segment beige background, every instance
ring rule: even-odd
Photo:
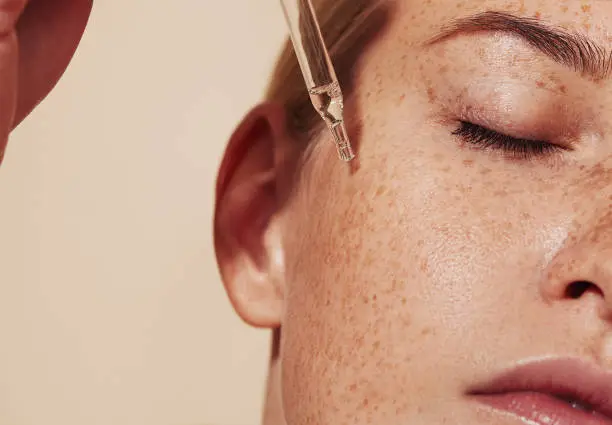
[[[249,329],[234,317],[218,278],[211,243],[212,188],[216,167],[226,140],[236,122],[259,97],[285,31],[278,0],[244,0],[224,1],[202,0],[108,0],[96,2],[89,28],[73,64],[53,95],[14,133],[4,166],[0,170],[0,425],[254,425],[259,423],[269,334]]]

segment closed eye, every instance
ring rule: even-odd
[[[563,147],[544,141],[533,140],[511,137],[470,122],[464,121],[460,121],[460,127],[452,133],[455,136],[459,137],[462,141],[479,149],[500,151],[511,159],[529,160],[538,157],[542,157],[565,150]]]

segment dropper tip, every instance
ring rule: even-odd
[[[342,121],[330,127],[330,129],[334,138],[334,141],[337,147],[339,157],[342,161],[349,162],[355,158],[355,154],[352,148],[345,125],[343,121]]]
[[[345,162],[349,162],[353,160],[355,157],[355,155],[350,145],[345,147],[338,147],[338,153],[341,160]]]

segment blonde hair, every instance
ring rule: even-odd
[[[383,26],[387,14],[374,13],[384,11],[379,6],[387,1],[375,0],[312,0],[314,5],[324,38],[346,99],[353,93],[352,71],[358,58],[370,40]],[[287,40],[272,74],[266,95],[266,100],[276,102],[284,106],[287,114],[287,128],[298,140],[308,141],[323,129],[323,123],[311,103],[292,44]]]

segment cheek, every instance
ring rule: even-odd
[[[398,414],[410,404],[400,389],[405,385],[398,381],[391,386],[388,379],[372,380],[372,375],[394,376],[401,381],[407,378],[402,372],[415,358],[414,350],[402,352],[400,340],[426,338],[430,330],[413,327],[411,313],[407,307],[416,297],[407,286],[408,282],[423,281],[427,267],[426,259],[420,256],[417,247],[424,244],[406,242],[417,236],[406,231],[409,218],[400,214],[402,209],[391,187],[384,182],[392,179],[378,177],[379,182],[361,180],[329,188],[317,191],[316,205],[309,204],[309,211],[317,211],[304,218],[305,227],[296,232],[289,245],[293,248],[287,265],[290,284],[287,294],[287,316],[283,324],[283,382],[285,407],[288,423],[355,423],[356,418],[368,412],[375,415]],[[338,181],[339,175],[334,175],[330,181]],[[307,206],[295,205],[296,211]]]
[[[478,359],[472,347],[479,345],[483,330],[497,334],[509,322],[521,322],[514,304],[500,311],[510,297],[523,305],[533,301],[517,299],[516,292],[532,298],[534,293],[523,289],[533,283],[548,251],[558,246],[548,237],[540,238],[536,229],[554,222],[542,206],[555,201],[537,202],[525,194],[532,183],[500,164],[478,165],[484,154],[466,154],[422,125],[410,123],[415,135],[413,142],[388,133],[384,138],[386,146],[362,151],[360,172],[348,177],[331,152],[324,154],[333,160],[318,165],[311,172],[316,178],[311,193],[297,198],[291,207],[292,223],[287,233],[288,269],[287,314],[283,323],[283,389],[289,423],[355,423],[358,417],[371,414],[379,423],[387,417],[408,418],[420,410],[435,411],[434,403],[438,394],[473,378]]]

